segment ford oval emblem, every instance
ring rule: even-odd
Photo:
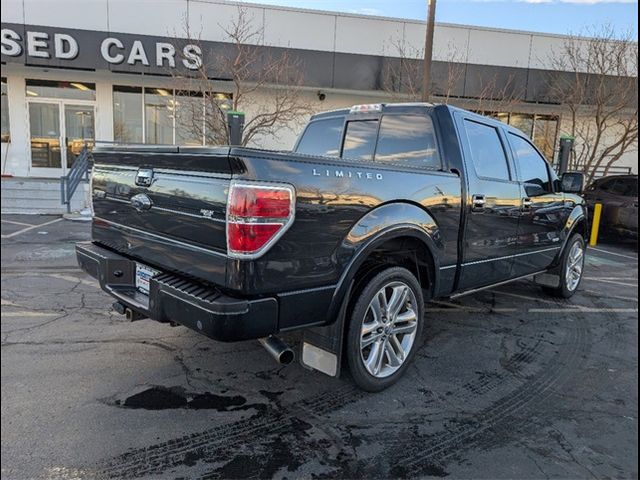
[[[148,210],[152,207],[152,202],[150,198],[145,194],[141,193],[132,197],[130,200],[131,205],[138,211],[140,212]]]

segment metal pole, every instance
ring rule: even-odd
[[[558,173],[561,175],[569,170],[570,157],[574,142],[574,137],[563,135],[560,139],[560,146],[558,154]]]
[[[432,61],[435,18],[436,6],[436,0],[428,0],[428,13],[426,29],[425,45],[423,67],[423,75],[422,98],[422,102],[429,102],[430,98],[431,67]]]

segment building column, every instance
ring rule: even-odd
[[[6,144],[2,143],[2,174],[20,177],[25,177],[29,175],[30,149],[27,106],[26,101],[26,86],[25,77],[20,74],[7,73],[6,77],[7,81],[7,95],[9,119],[10,142]]]
[[[95,137],[96,141],[104,141],[113,142],[114,138],[113,125],[113,86],[111,82],[107,81],[96,81],[96,126]]]

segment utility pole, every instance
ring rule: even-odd
[[[429,102],[430,98],[430,92],[431,70],[433,50],[434,27],[435,23],[436,0],[428,0],[428,12],[426,30],[425,47],[424,51],[423,72],[422,101],[425,102]]]

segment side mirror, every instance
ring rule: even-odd
[[[580,194],[584,191],[585,178],[584,174],[580,172],[567,172],[562,175],[561,180],[561,190],[565,193]]]
[[[545,189],[541,186],[537,184],[532,183],[528,183],[524,186],[527,197],[532,198],[541,196],[546,194],[547,193]]]

